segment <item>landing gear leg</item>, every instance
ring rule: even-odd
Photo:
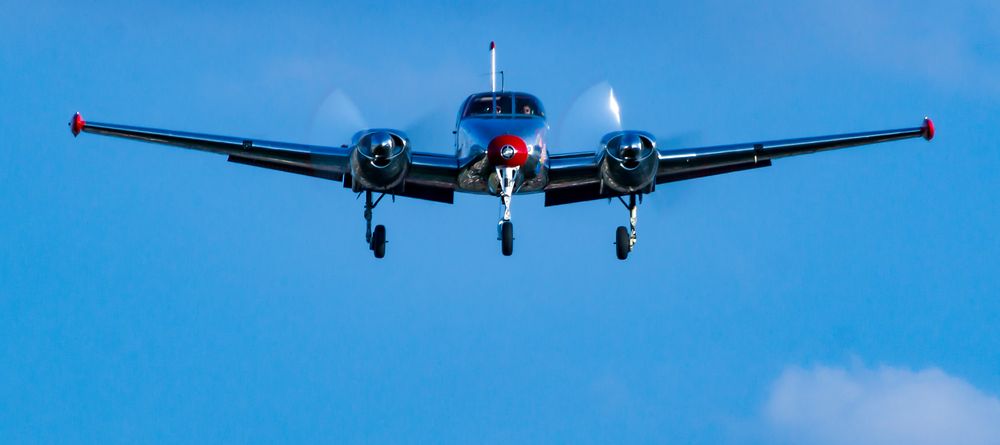
[[[629,211],[630,215],[630,229],[628,230],[623,226],[619,226],[616,230],[616,255],[619,260],[625,260],[637,241],[637,234],[636,230],[637,222],[637,198],[636,194],[631,194],[627,203],[622,197],[618,198]],[[641,195],[639,195],[639,201],[641,204]]]
[[[372,231],[372,224],[373,210],[381,201],[385,194],[381,194],[377,199],[373,201],[373,193],[370,191],[365,191],[365,198],[364,217],[366,221],[366,242],[376,258],[383,258],[385,254],[386,234],[386,228],[382,225],[377,225]]]
[[[498,223],[498,238],[501,242],[501,251],[504,256],[508,256],[512,255],[513,247],[513,225],[510,220],[511,216],[511,212],[510,208],[512,195],[514,191],[515,180],[518,169],[517,167],[497,167],[497,177],[500,183],[499,189],[501,201],[501,217]]]

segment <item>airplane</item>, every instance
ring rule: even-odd
[[[919,127],[689,148],[658,148],[656,137],[649,132],[634,130],[615,131],[604,135],[594,151],[551,153],[546,141],[550,129],[543,105],[536,96],[523,92],[496,90],[496,44],[490,43],[491,91],[469,95],[459,108],[455,126],[454,155],[414,151],[405,132],[389,128],[360,129],[352,138],[350,145],[322,146],[175,131],[86,121],[77,112],[68,124],[74,137],[84,132],[170,145],[227,155],[230,162],[343,182],[343,186],[365,196],[366,243],[377,259],[385,257],[386,229],[382,224],[372,228],[373,211],[386,195],[452,204],[455,192],[489,195],[500,199],[501,215],[496,226],[503,256],[513,254],[512,196],[519,194],[543,193],[545,207],[602,199],[618,199],[629,212],[629,228],[617,226],[614,241],[617,259],[625,260],[636,245],[637,209],[644,195],[667,183],[770,166],[775,159],[816,152],[918,137],[931,140],[935,133],[934,123],[926,116]]]

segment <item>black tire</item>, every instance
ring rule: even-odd
[[[616,252],[618,260],[623,260],[627,259],[630,249],[630,236],[628,230],[623,226],[619,226],[616,231]]]
[[[371,244],[370,248],[374,251],[375,258],[383,258],[385,254],[386,234],[386,228],[382,225],[377,225],[372,234]]]
[[[502,253],[504,256],[508,256],[512,255],[513,247],[513,224],[508,221],[502,223],[501,228]]]

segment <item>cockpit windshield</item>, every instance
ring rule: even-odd
[[[485,116],[528,117],[532,116],[545,117],[544,110],[539,100],[533,96],[521,93],[495,93],[496,101],[493,93],[482,93],[470,97],[463,113],[463,117],[476,116]]]
[[[515,113],[523,115],[535,115],[544,117],[544,112],[539,101],[534,97],[527,95],[522,95],[514,94],[514,107]]]

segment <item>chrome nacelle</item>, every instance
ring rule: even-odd
[[[604,186],[621,193],[641,192],[649,189],[655,177],[658,166],[658,160],[655,137],[647,132],[629,130],[609,133],[602,138],[600,151],[601,155],[600,172]]]
[[[411,158],[409,138],[402,131],[391,129],[372,129],[357,132],[352,139],[351,172],[354,182],[352,187],[356,190],[374,190],[379,191],[392,189],[399,185],[403,180],[409,167]]]

